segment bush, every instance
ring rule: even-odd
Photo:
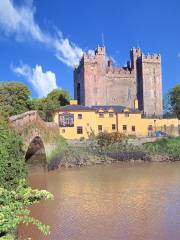
[[[96,139],[97,139],[97,142],[100,147],[106,147],[110,145],[115,143],[119,143],[123,141],[125,139],[125,135],[121,133],[117,132],[112,133],[102,132],[103,133],[99,133]]]
[[[31,223],[35,225],[45,234],[49,234],[49,227],[44,225],[36,219],[30,217],[30,211],[26,207],[40,201],[42,199],[52,199],[53,195],[45,191],[33,190],[27,187],[26,179],[27,175],[27,170],[26,168],[22,141],[20,136],[13,130],[9,127],[7,122],[3,120],[0,115],[0,239],[5,240],[14,240],[15,236],[14,232],[16,228],[19,223]]]
[[[58,156],[62,155],[67,148],[68,146],[67,142],[64,137],[60,135],[56,141],[56,145],[55,149],[52,150],[50,155],[47,156],[47,161],[50,163],[52,159]]]
[[[149,153],[158,154],[166,155],[174,157],[176,157],[180,156],[180,137],[175,138],[171,137],[167,137],[169,138],[164,138],[154,141],[156,142],[150,143],[146,143],[144,146],[144,147]]]
[[[3,112],[4,116],[8,117],[14,115],[28,111],[30,109],[31,105],[30,97],[31,93],[27,86],[24,85],[24,84],[17,82],[1,82],[0,85],[0,112]]]
[[[27,171],[24,158],[23,144],[21,139],[19,135],[12,129],[8,127],[8,123],[1,119],[0,122],[0,186],[7,189],[14,189],[18,186],[20,179],[26,178],[27,175]]]
[[[80,141],[84,141],[85,139],[85,137],[80,137]]]
[[[45,225],[44,225],[38,220],[30,216],[30,212],[26,207],[33,204],[38,202],[42,199],[51,199],[53,198],[52,194],[48,193],[47,191],[41,190],[42,191],[36,190],[32,190],[31,188],[27,188],[25,182],[21,181],[16,189],[16,191],[12,190],[10,191],[3,188],[0,188],[0,239],[13,240],[15,239],[14,233],[14,229],[15,231],[17,225],[21,223],[27,223],[25,224],[31,223],[38,227],[38,229],[44,233],[45,235],[49,234],[49,227]]]

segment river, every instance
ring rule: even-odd
[[[37,229],[31,226],[26,227],[21,225],[19,229],[20,236],[24,238],[30,237],[34,240],[132,240],[180,240],[180,163],[117,163],[119,164],[93,166],[80,168],[66,169],[59,169],[54,171],[48,172],[39,166],[31,166],[29,178],[31,186],[34,188],[46,189],[54,194],[55,200],[45,201],[30,207],[33,216],[41,220],[51,226],[51,233],[48,237],[44,237]]]

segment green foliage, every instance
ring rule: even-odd
[[[106,147],[110,145],[115,143],[119,143],[123,141],[125,139],[125,135],[121,133],[117,132],[112,133],[102,132],[103,133],[99,133],[97,137],[96,137],[98,145],[101,147]]]
[[[58,109],[61,105],[62,106],[69,104],[70,99],[71,99],[67,91],[66,91],[62,89],[56,89],[54,90],[48,94],[46,98],[38,99],[33,99],[32,102],[32,109],[34,110],[38,110],[38,111],[40,115],[43,120],[51,122],[52,121],[52,117],[53,111]]]
[[[8,189],[13,189],[17,187],[21,178],[26,178],[27,172],[24,159],[23,143],[19,135],[12,129],[8,127],[8,123],[2,120],[0,122],[0,186],[5,188]]]
[[[79,137],[81,138],[78,140],[83,141],[85,140],[85,137]]]
[[[33,190],[27,187],[25,178],[26,180],[27,172],[25,162],[23,149],[23,145],[20,136],[16,132],[9,127],[7,121],[6,123],[1,116],[0,121],[0,239],[5,240],[13,240],[15,239],[13,231],[14,231],[19,223],[24,223],[26,224],[31,223],[37,226],[39,230],[45,234],[49,234],[49,227],[45,226],[39,221],[31,217],[30,216],[30,211],[26,207],[34,203],[38,202],[42,199],[52,199],[52,195],[46,191]]]
[[[173,112],[176,114],[179,119],[180,119],[180,84],[177,84],[170,92],[170,101]]]
[[[170,137],[168,138],[164,138],[154,141],[156,142],[150,143],[146,143],[144,146],[145,150],[149,152],[151,154],[159,154],[166,155],[174,157],[180,156],[180,137],[174,138],[170,138]]]
[[[16,82],[1,82],[0,85],[0,112],[2,112],[5,117],[7,117],[21,113],[28,111],[30,108],[31,103],[30,102],[30,97],[31,93],[27,86],[24,85],[24,84]]]
[[[3,188],[0,188],[0,231],[1,235],[6,235],[1,238],[0,236],[0,239],[16,239],[10,233],[15,229],[18,224],[23,223],[27,224],[31,223],[35,225],[41,231],[46,235],[49,234],[49,227],[44,225],[39,221],[35,219],[30,216],[30,212],[26,207],[33,204],[38,202],[43,199],[51,199],[53,198],[52,194],[51,194],[44,190],[38,191],[40,190],[32,190],[31,188],[27,188],[25,182],[26,181],[21,181],[19,185],[16,189],[16,191],[11,190],[11,191],[7,190]]]
[[[0,85],[0,112],[6,117],[19,114],[30,110],[38,110],[41,117],[46,121],[52,121],[52,117],[53,111],[57,109],[61,106],[64,106],[68,104],[71,99],[71,98],[68,92],[62,89],[56,89],[49,93],[46,98],[36,99],[30,99],[31,95],[31,93],[27,86],[21,83],[17,82],[1,82]]]
[[[51,100],[55,103],[58,103],[58,106],[64,106],[68,104],[69,104],[69,103],[71,99],[70,95],[69,94],[66,90],[60,89],[55,89],[47,95],[47,99]]]
[[[47,159],[50,163],[50,159],[51,161],[54,157],[62,155],[67,149],[68,147],[67,141],[61,136],[58,136],[58,139],[56,141],[56,146],[54,150],[52,150],[50,155],[48,157],[47,155]]]

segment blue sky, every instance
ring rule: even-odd
[[[102,32],[104,36],[104,40],[108,56],[112,56],[115,60],[116,64],[123,65],[129,60],[129,51],[131,47],[136,46],[140,47],[145,53],[159,53],[162,55],[163,89],[164,93],[180,82],[180,0],[153,0],[149,1],[141,0],[113,0],[109,1],[99,0],[78,0],[74,1],[62,0],[45,1],[41,0],[0,0],[0,81],[9,81],[13,80],[18,81],[28,84],[35,98],[45,96],[52,88],[61,87],[67,89],[73,97],[73,65],[77,63],[83,51],[94,49],[97,45],[102,43]]]

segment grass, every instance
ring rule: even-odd
[[[50,162],[54,157],[62,155],[68,148],[68,144],[66,140],[61,136],[59,136],[56,141],[56,148],[52,150],[51,154],[48,156],[47,157],[47,161]]]
[[[146,143],[144,146],[145,150],[150,153],[153,154],[167,155],[170,156],[175,157],[180,156],[180,137],[175,138],[169,137],[168,138],[164,138],[154,141],[156,142],[150,143]]]
[[[180,137],[174,138],[164,138],[154,141],[156,142],[151,143],[147,143],[142,146],[135,146],[131,144],[128,144],[126,139],[123,141],[103,146],[99,145],[97,141],[93,141],[90,145],[79,147],[81,146],[75,146],[69,145],[65,139],[61,136],[60,135],[57,141],[57,146],[47,158],[48,162],[50,162],[54,157],[59,156],[63,156],[63,163],[71,163],[75,165],[82,160],[90,159],[98,157],[104,159],[104,160],[108,159],[109,154],[114,153],[119,153],[123,152],[136,153],[140,152],[150,155],[155,154],[162,155],[166,155],[172,157],[176,157],[180,156]]]

